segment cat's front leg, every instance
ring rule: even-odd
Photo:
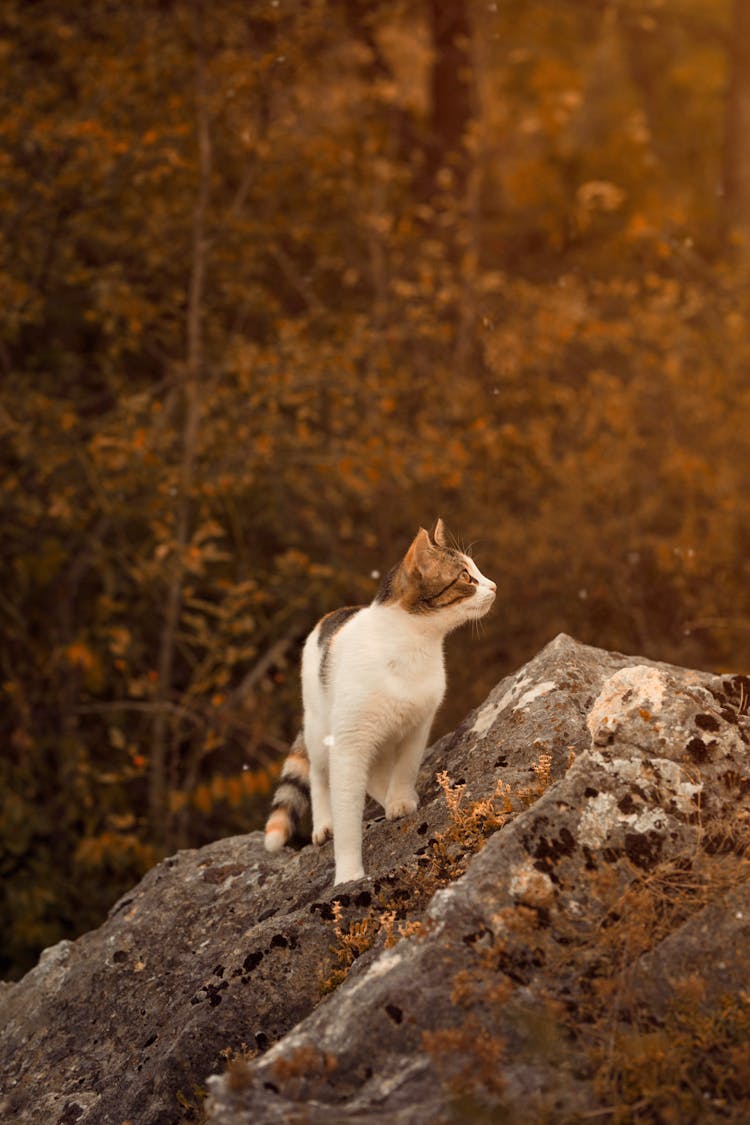
[[[369,761],[370,756],[366,748],[354,745],[347,745],[333,749],[330,762],[330,780],[335,862],[335,885],[364,878],[362,854],[362,825]]]
[[[387,819],[396,819],[413,813],[418,808],[418,797],[416,791],[416,781],[427,743],[432,717],[425,721],[410,735],[405,738],[396,754],[386,796],[385,811]]]

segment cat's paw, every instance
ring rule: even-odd
[[[327,841],[331,839],[333,834],[331,825],[325,824],[314,830],[312,834],[312,841],[315,845],[320,846],[324,845]]]
[[[334,881],[334,885],[338,885],[364,879],[366,877],[362,866],[358,866],[348,867],[344,866],[336,869]]]
[[[408,795],[406,796],[401,796],[388,800],[385,807],[385,814],[387,819],[391,820],[400,818],[411,814],[415,812],[418,806],[418,802],[415,795]]]

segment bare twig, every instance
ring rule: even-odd
[[[179,619],[181,614],[185,568],[185,552],[189,542],[192,503],[191,502],[201,409],[201,380],[203,365],[203,327],[205,279],[207,262],[207,223],[210,198],[212,154],[207,97],[202,0],[194,0],[193,11],[195,71],[196,126],[199,152],[199,183],[193,218],[192,256],[186,325],[187,349],[181,389],[185,406],[179,488],[175,513],[175,547],[157,663],[160,703],[169,692],[173,677]],[[149,811],[153,830],[163,833],[167,777],[167,711],[163,707],[157,712],[152,734],[149,768]]]
[[[248,700],[254,693],[256,688],[272,667],[281,661],[292,644],[299,635],[300,631],[299,625],[295,622],[283,636],[273,643],[260,659],[231,693],[223,706],[222,710],[229,710]]]

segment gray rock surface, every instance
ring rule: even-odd
[[[499,683],[482,706],[435,746],[421,773],[420,810],[399,823],[374,816],[365,824],[366,881],[333,892],[332,845],[268,856],[259,832],[179,854],[154,868],[96,931],[48,950],[24,980],[0,990],[0,1120],[48,1125],[171,1125],[205,1116],[215,1125],[305,1122],[574,1121],[612,1106],[602,1093],[597,1034],[613,1039],[647,1026],[668,1026],[676,1003],[690,993],[705,1019],[730,996],[750,995],[750,878],[741,856],[750,841],[750,725],[746,713],[750,683],[743,677],[718,677],[591,649],[561,635],[519,672]],[[745,1106],[745,1085],[734,1086],[728,1102],[706,1076],[694,1096],[721,1121],[720,1101]],[[448,799],[435,778],[442,769],[453,779]],[[637,1098],[620,1082],[618,1098]],[[346,950],[359,952],[347,973]]]

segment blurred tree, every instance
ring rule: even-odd
[[[180,436],[179,475],[175,507],[172,551],[167,563],[171,572],[167,581],[165,610],[157,662],[156,710],[149,758],[149,807],[152,835],[159,841],[164,826],[168,785],[167,758],[168,703],[172,693],[178,629],[181,617],[189,549],[193,531],[193,495],[205,374],[204,346],[205,295],[208,248],[207,226],[211,192],[212,155],[207,99],[204,8],[201,0],[192,0],[192,51],[195,61],[194,94],[198,151],[197,166],[198,180],[192,218],[192,232],[186,317],[186,355],[179,375],[183,417]]]
[[[734,0],[730,27],[729,48],[729,76],[727,90],[723,180],[726,229],[737,244],[745,267],[750,266],[750,146],[747,141],[750,136],[750,3],[746,0]]]
[[[440,173],[449,169],[462,183],[466,177],[468,128],[474,113],[473,94],[473,71],[471,55],[471,30],[466,2],[458,2],[445,5],[436,0],[428,0],[428,16],[432,42],[433,60],[430,87],[431,123],[429,138],[427,165],[431,194],[440,189]]]

